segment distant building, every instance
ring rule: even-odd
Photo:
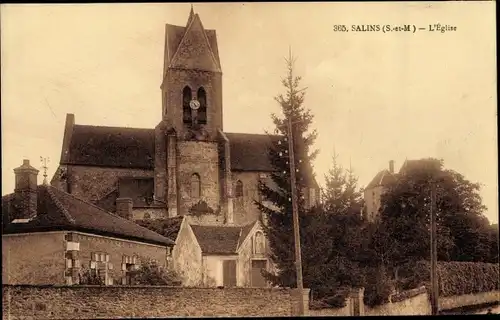
[[[394,160],[389,161],[389,168],[379,171],[367,186],[364,191],[364,200],[365,204],[364,213],[365,218],[369,221],[374,221],[378,216],[381,205],[381,197],[391,183],[397,181],[398,177],[406,174],[411,171],[418,170],[438,165],[436,161],[431,159],[421,159],[417,160],[405,160],[398,173],[394,173]]]
[[[38,170],[31,166],[28,160],[24,160],[23,165],[15,169],[15,192],[2,197],[2,280],[4,284],[79,284],[85,270],[91,275],[101,278],[103,284],[130,284],[130,272],[136,269],[143,258],[157,261],[162,267],[170,264],[173,241],[117,215],[112,214],[86,201],[48,185],[37,185]]]

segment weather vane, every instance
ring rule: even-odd
[[[47,170],[48,168],[47,163],[50,162],[50,158],[49,157],[43,158],[45,157],[40,156],[40,160],[42,164],[42,168],[44,171],[43,177],[44,176],[43,184],[46,185],[48,184],[47,177]]]

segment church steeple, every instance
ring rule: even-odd
[[[194,15],[194,10],[192,2],[191,4],[191,8],[189,16],[186,27],[188,27],[194,17],[195,13]]]

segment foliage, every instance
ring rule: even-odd
[[[105,285],[104,280],[104,279],[98,276],[97,272],[93,272],[91,269],[87,268],[83,268],[80,270],[79,277],[79,284],[82,285]]]
[[[176,272],[170,269],[164,267],[160,265],[155,261],[150,259],[145,258],[141,258],[141,263],[138,269],[130,272],[131,282],[136,285],[160,285],[177,286],[181,284],[180,279]]]
[[[325,187],[323,190],[323,205],[326,211],[330,212],[332,214],[361,214],[361,209],[363,205],[362,195],[357,185],[358,180],[351,167],[346,170],[337,163],[337,154],[334,153],[332,161],[332,166],[325,176]]]
[[[407,262],[427,259],[429,254],[430,239],[429,222],[431,181],[436,186],[436,215],[437,227],[438,259],[445,261],[488,261],[492,259],[491,249],[495,244],[492,237],[486,236],[489,224],[487,219],[483,214],[485,208],[482,204],[479,192],[480,186],[467,180],[460,174],[452,170],[443,170],[443,161],[435,159],[421,159],[418,166],[408,169],[393,182],[382,196],[380,214],[380,220],[372,237],[371,249],[376,253],[380,263],[394,268]]]
[[[301,228],[300,233],[305,234],[304,226],[308,223],[305,218],[307,211],[304,205],[303,188],[310,187],[313,183],[312,161],[318,153],[310,149],[316,137],[316,132],[309,132],[313,117],[308,109],[303,106],[305,90],[299,90],[300,77],[295,76],[293,72],[293,60],[291,56],[287,61],[287,76],[281,80],[287,93],[278,95],[275,99],[281,107],[283,118],[273,114],[272,119],[274,123],[280,140],[271,139],[272,145],[268,151],[268,157],[275,169],[271,176],[274,186],[268,185],[263,182],[259,183],[259,192],[263,201],[256,201],[257,206],[265,218],[264,230],[270,245],[270,258],[279,270],[277,274],[266,273],[266,277],[274,284],[289,287],[296,287],[294,240],[291,193],[290,170],[288,152],[288,118],[292,123],[292,129],[296,174],[297,202]],[[271,202],[272,206],[263,202]]]
[[[372,275],[368,277],[365,285],[364,300],[365,305],[372,307],[379,305],[384,304],[389,302],[389,298],[394,291],[394,287],[393,282],[383,266],[382,266],[366,270]]]
[[[469,294],[499,290],[499,265],[494,263],[474,262],[449,262],[439,261],[437,267],[440,291],[440,295],[445,297],[449,296]],[[418,261],[417,263],[405,266],[403,273],[403,279],[399,282],[398,286],[403,289],[415,288],[422,285],[426,285],[430,289],[430,263],[427,261]]]

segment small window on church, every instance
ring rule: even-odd
[[[192,175],[191,180],[191,197],[195,199],[199,198],[201,195],[201,189],[200,176],[196,173]]]
[[[260,232],[256,232],[255,237],[255,244],[254,249],[255,249],[254,253],[257,254],[264,254],[265,252],[265,244],[264,237],[263,233],[259,231]]]
[[[201,124],[206,124],[207,122],[207,104],[206,93],[203,87],[199,87],[197,94],[197,99],[200,103],[200,106],[198,112],[198,122]]]
[[[191,109],[189,104],[192,99],[192,92],[190,87],[186,86],[183,90],[183,95],[182,93],[183,101],[183,122],[186,123],[191,123]]]
[[[243,184],[241,180],[239,180],[236,182],[235,191],[235,197],[238,198],[243,197]]]

